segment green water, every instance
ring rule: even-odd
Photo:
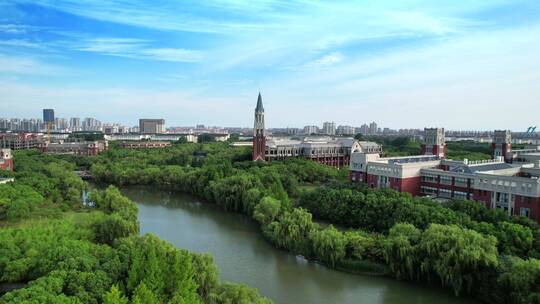
[[[247,284],[258,289],[261,293],[277,303],[294,304],[298,303],[331,304],[343,303],[352,304],[388,304],[431,303],[442,304],[477,303],[473,301],[455,297],[447,290],[406,282],[402,282],[389,278],[355,275],[332,270],[318,264],[310,262],[285,251],[277,250],[263,239],[256,224],[245,216],[223,211],[217,205],[202,203],[200,199],[188,195],[145,187],[123,187],[122,192],[138,204],[141,233],[153,233],[179,247],[198,252],[208,252],[212,254],[220,270],[220,276],[223,280]]]

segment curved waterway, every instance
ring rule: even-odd
[[[138,204],[141,233],[153,233],[179,247],[196,252],[207,252],[211,254],[219,268],[221,280],[243,283],[258,289],[260,293],[272,299],[275,303],[290,304],[308,303],[313,304],[392,304],[433,303],[442,304],[477,303],[474,301],[455,297],[447,290],[394,280],[390,278],[356,275],[336,271],[315,263],[309,262],[290,253],[273,248],[262,236],[255,222],[243,215],[223,211],[217,205],[206,203],[195,197],[180,193],[139,186],[120,188],[124,194]]]

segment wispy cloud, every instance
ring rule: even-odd
[[[308,68],[322,68],[332,66],[341,62],[346,58],[340,53],[338,52],[333,52],[329,54],[327,54],[317,59],[306,64],[307,69]]]
[[[46,47],[45,46],[39,43],[34,42],[22,39],[9,39],[5,40],[0,40],[0,46],[17,47],[30,48],[39,49],[43,49]]]
[[[47,63],[37,58],[29,57],[9,56],[11,55],[0,54],[0,73],[4,73],[10,75],[14,74],[19,75],[37,75],[48,76],[65,75],[69,72],[68,68],[53,64]]]
[[[28,28],[28,26],[15,24],[0,24],[0,32],[6,33],[9,34],[23,34],[27,32]]]
[[[92,38],[76,42],[72,47],[74,50],[98,53],[104,55],[118,56],[137,59],[158,60],[162,61],[181,62],[196,62],[202,60],[202,52],[196,50],[192,50],[180,48],[155,48],[151,47],[152,41],[143,39],[123,38]]]
[[[202,52],[193,50],[174,48],[151,48],[140,51],[143,57],[149,58],[166,61],[181,62],[196,62],[201,61],[203,57]]]

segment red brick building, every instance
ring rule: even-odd
[[[108,141],[85,141],[83,142],[73,142],[51,143],[44,142],[39,145],[40,149],[43,153],[58,154],[70,154],[84,156],[93,156],[97,155],[102,152],[108,150]]]
[[[381,154],[382,150],[380,145],[370,142],[360,142],[351,138],[323,136],[287,137],[267,137],[265,129],[264,110],[260,93],[259,94],[255,113],[253,137],[253,152],[252,159],[255,161],[265,161],[282,160],[294,157],[302,157],[323,164],[339,168],[348,166],[350,162],[350,157],[352,153],[362,151]]]
[[[11,149],[0,149],[0,170],[5,170],[10,171],[12,172],[14,167],[13,158],[11,153]]]
[[[350,168],[350,178],[352,182],[363,183],[374,188],[391,188],[397,191],[410,193],[414,195],[428,196],[439,199],[464,199],[481,201],[489,208],[499,208],[506,211],[510,215],[526,216],[540,223],[540,152],[536,149],[529,149],[516,152],[511,151],[509,132],[505,131],[496,131],[492,148],[495,159],[475,162],[446,160],[445,156],[444,133],[441,129],[426,129],[426,134],[439,138],[425,137],[426,141],[422,146],[422,153],[427,155],[400,157],[382,158],[377,154],[361,152],[352,153]]]

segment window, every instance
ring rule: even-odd
[[[437,188],[432,187],[422,186],[421,188],[421,192],[424,194],[429,195],[437,195]]]
[[[440,182],[441,184],[450,185],[452,184],[452,177],[448,176],[441,176],[440,178]]]
[[[439,196],[442,197],[447,198],[451,198],[452,196],[452,191],[447,189],[439,189]]]
[[[520,210],[520,216],[525,217],[530,217],[530,208],[521,207]]]
[[[460,178],[456,177],[455,179],[454,177],[454,182],[456,186],[459,186],[464,187],[468,186],[468,179],[466,178]]]
[[[466,192],[456,191],[454,193],[454,198],[463,200],[467,199],[467,194]]]
[[[422,175],[422,181],[424,182],[437,183],[437,176],[428,174],[424,175]]]

